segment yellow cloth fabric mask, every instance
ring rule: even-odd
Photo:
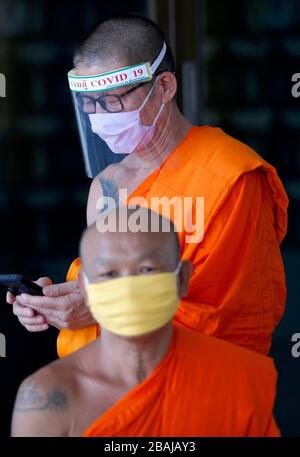
[[[137,336],[151,332],[163,326],[172,319],[175,314],[179,301],[176,279],[178,267],[174,272],[167,272],[144,275],[122,277],[97,283],[90,283],[85,286],[92,315],[99,324],[104,328],[115,334],[126,336]]]

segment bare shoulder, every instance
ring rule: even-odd
[[[87,204],[87,210],[86,214],[87,218],[87,226],[88,226],[92,225],[95,221],[97,216],[97,202],[99,198],[103,195],[102,191],[102,187],[100,183],[99,176],[98,174],[92,181],[90,186]]]
[[[118,202],[119,194],[118,176],[122,171],[123,167],[119,164],[111,164],[104,170],[94,178],[91,184],[89,194],[87,208],[87,224],[88,226],[94,223],[99,212],[101,212],[102,206],[103,204],[102,197],[108,197],[113,198],[115,202]]]
[[[118,191],[117,176],[121,169],[122,168],[120,164],[111,164],[94,178],[91,183],[89,193],[87,205],[87,224],[88,226],[94,223],[101,209],[101,201],[98,200],[104,197],[111,197],[117,201],[118,197]]]
[[[18,391],[15,402],[12,423],[12,428],[11,432],[12,436],[68,436],[69,420],[71,414],[70,401],[72,387],[64,373],[69,370],[64,370],[61,361],[56,361],[39,370],[24,380],[21,384]]]

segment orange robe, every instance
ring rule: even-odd
[[[148,378],[133,389],[91,424],[84,433],[84,437],[153,436],[209,436],[228,437],[279,436],[280,434],[272,415],[276,386],[276,371],[271,359],[215,338],[208,337],[179,326],[174,326],[174,334],[168,353]]]
[[[284,311],[286,295],[285,276],[279,245],[286,233],[288,198],[275,169],[247,146],[226,134],[220,128],[204,127],[193,127],[184,139],[172,152],[164,163],[156,170],[129,196],[128,203],[132,197],[144,197],[149,204],[152,197],[204,197],[204,239],[199,243],[187,243],[183,232],[179,234],[183,259],[190,259],[193,267],[188,296],[181,301],[174,321],[191,329],[221,338],[264,354],[268,353],[272,339],[272,334]],[[93,340],[99,332],[98,325],[78,330],[61,330],[58,340],[58,352],[61,357]],[[75,279],[80,267],[78,259],[71,265],[67,279]]]

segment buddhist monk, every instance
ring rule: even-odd
[[[190,260],[180,260],[177,236],[172,224],[169,231],[162,231],[162,217],[142,207],[140,215],[145,221],[146,230],[132,231],[131,219],[137,210],[121,206],[115,211],[117,222],[115,231],[98,232],[98,220],[85,231],[81,243],[82,270],[79,279],[85,298],[94,318],[101,325],[101,332],[96,340],[68,356],[58,360],[39,370],[24,381],[19,390],[15,404],[12,425],[13,436],[202,436],[278,436],[279,432],[272,414],[275,395],[276,371],[270,358],[213,337],[202,335],[172,321],[181,296],[186,296],[191,269]],[[151,217],[159,217],[159,230],[151,231]],[[120,231],[118,223],[121,219],[126,222],[127,231]],[[107,213],[99,218],[107,217]]]
[[[109,196],[119,204],[132,203],[132,198],[142,199],[141,204],[173,219],[176,211],[163,204],[157,204],[157,199],[180,200],[191,199],[190,211],[182,212],[182,220],[188,214],[197,233],[182,225],[179,233],[181,257],[192,262],[193,268],[189,291],[186,297],[182,297],[174,319],[177,325],[220,338],[263,354],[268,354],[272,340],[272,334],[283,314],[286,296],[285,275],[279,246],[287,231],[287,196],[275,169],[250,148],[218,128],[209,126],[194,126],[181,114],[176,103],[177,80],[171,51],[158,27],[149,19],[133,15],[120,15],[105,20],[85,39],[75,52],[74,61],[75,67],[70,78],[78,112],[86,116],[95,136],[103,139],[115,154],[129,153],[118,163],[110,164],[92,180],[87,207],[87,225],[93,224],[102,208],[98,201]],[[71,266],[65,283],[52,285],[50,278],[42,278],[37,282],[44,287],[44,297],[33,297],[23,294],[16,299],[10,295],[7,300],[14,305],[14,312],[29,331],[42,331],[53,325],[61,330],[58,340],[58,352],[60,356],[66,355],[95,339],[99,333],[99,326],[86,306],[77,279],[80,263],[77,258]],[[148,68],[147,80],[139,82],[137,74]],[[121,74],[123,79],[132,78],[127,85],[116,86]],[[96,91],[86,93],[89,84],[94,86]],[[142,62],[149,62],[142,69],[136,65]],[[110,85],[104,92],[103,85]]]

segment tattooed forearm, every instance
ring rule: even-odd
[[[20,389],[19,389],[15,404],[15,410],[19,412],[41,411],[46,410],[65,411],[69,406],[69,401],[66,392],[61,389],[57,387],[51,388],[46,394],[42,394],[39,392],[38,385],[33,383],[23,385]]]

